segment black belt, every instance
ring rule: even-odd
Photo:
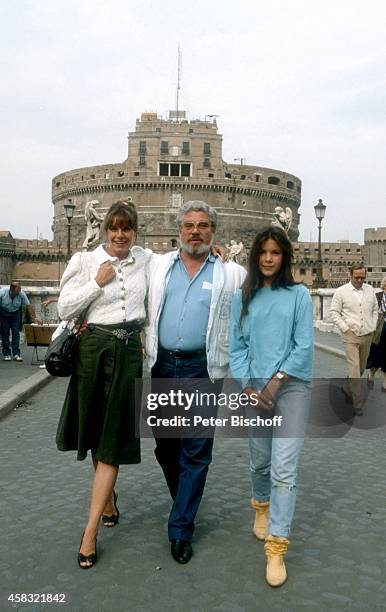
[[[123,322],[125,323],[107,325],[99,324],[95,324],[91,323],[87,325],[87,329],[91,331],[95,330],[106,333],[112,335],[116,338],[127,342],[130,337],[136,333],[139,333],[142,329],[142,323],[138,321],[134,321],[129,323]]]
[[[175,358],[184,359],[188,359],[198,357],[206,357],[206,350],[204,349],[199,349],[191,351],[174,350],[169,350],[164,348],[160,346],[159,348],[161,352],[163,352]]]

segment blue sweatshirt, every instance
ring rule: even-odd
[[[230,367],[233,378],[242,379],[244,387],[252,379],[269,379],[279,371],[284,372],[290,376],[307,381],[312,380],[313,358],[313,311],[311,298],[308,290],[302,285],[294,285],[287,288],[272,289],[268,287],[259,289],[249,305],[248,314],[243,318],[240,327],[240,315],[242,306],[241,289],[235,294],[232,305],[230,352]]]

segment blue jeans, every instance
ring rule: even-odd
[[[194,531],[194,521],[204,490],[208,468],[212,458],[213,438],[156,438],[155,455],[163,471],[173,502],[168,522],[168,540],[181,539],[190,541]],[[172,356],[166,351],[160,348],[157,361],[152,371],[152,378],[169,378],[200,379],[200,391],[216,392],[219,386],[217,382],[213,384],[208,378],[207,365],[205,355],[186,359],[176,358]]]
[[[304,438],[302,434],[303,427],[308,418],[311,394],[311,387],[310,383],[292,379],[285,382],[279,391],[274,409],[260,415],[266,418],[276,415],[283,416],[283,421],[290,420],[291,424],[296,420],[296,427],[290,427],[294,432],[293,437],[280,437],[280,431],[272,436],[272,430],[266,432],[264,437],[249,437],[252,496],[255,500],[262,502],[270,500],[269,523],[268,531],[271,535],[285,537],[289,535],[294,514],[296,501],[297,471],[298,462],[304,443]]]
[[[9,337],[11,330],[12,336],[12,352],[13,356],[20,355],[20,316],[19,311],[14,313],[10,313],[6,315],[2,314],[1,319],[2,350],[4,356],[10,356],[11,354],[10,344]]]

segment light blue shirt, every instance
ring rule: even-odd
[[[14,313],[18,311],[22,305],[28,306],[30,303],[25,293],[22,291],[17,295],[12,298],[9,291],[8,287],[0,289],[0,310],[2,310],[4,314],[10,314]]]
[[[166,290],[164,303],[159,322],[159,342],[162,347],[168,350],[192,351],[206,348],[206,339],[213,284],[213,273],[215,257],[210,254],[194,277],[190,280],[181,257],[177,258],[172,268]]]
[[[302,285],[294,285],[287,288],[272,289],[268,287],[259,289],[249,304],[248,313],[239,324],[242,304],[240,291],[235,295],[232,305],[230,353],[230,365],[232,376],[242,381],[245,387],[250,379],[269,379],[279,371],[284,372],[290,376],[307,381],[312,380],[313,360],[313,313],[311,297],[308,290]]]

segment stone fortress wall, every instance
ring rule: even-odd
[[[138,209],[140,224],[137,243],[161,252],[167,251],[174,247],[177,236],[175,216],[184,200],[203,200],[216,208],[220,218],[218,240],[227,244],[232,239],[243,242],[248,248],[258,228],[271,223],[275,207],[290,208],[293,218],[290,234],[291,240],[297,240],[299,233],[301,182],[296,176],[283,171],[240,163],[229,164],[222,160],[222,139],[215,120],[187,120],[182,110],[177,121],[171,111],[168,119],[162,119],[155,113],[144,113],[136,122],[135,131],[128,134],[128,158],[120,163],[106,164],[67,171],[55,176],[52,182],[52,199],[54,207],[53,231],[56,242],[65,245],[67,237],[67,224],[63,205],[70,199],[76,206],[71,229],[71,243],[79,249],[84,239],[86,224],[84,214],[86,203],[91,200],[99,200],[96,211],[104,214],[113,201],[120,199],[131,199]]]

